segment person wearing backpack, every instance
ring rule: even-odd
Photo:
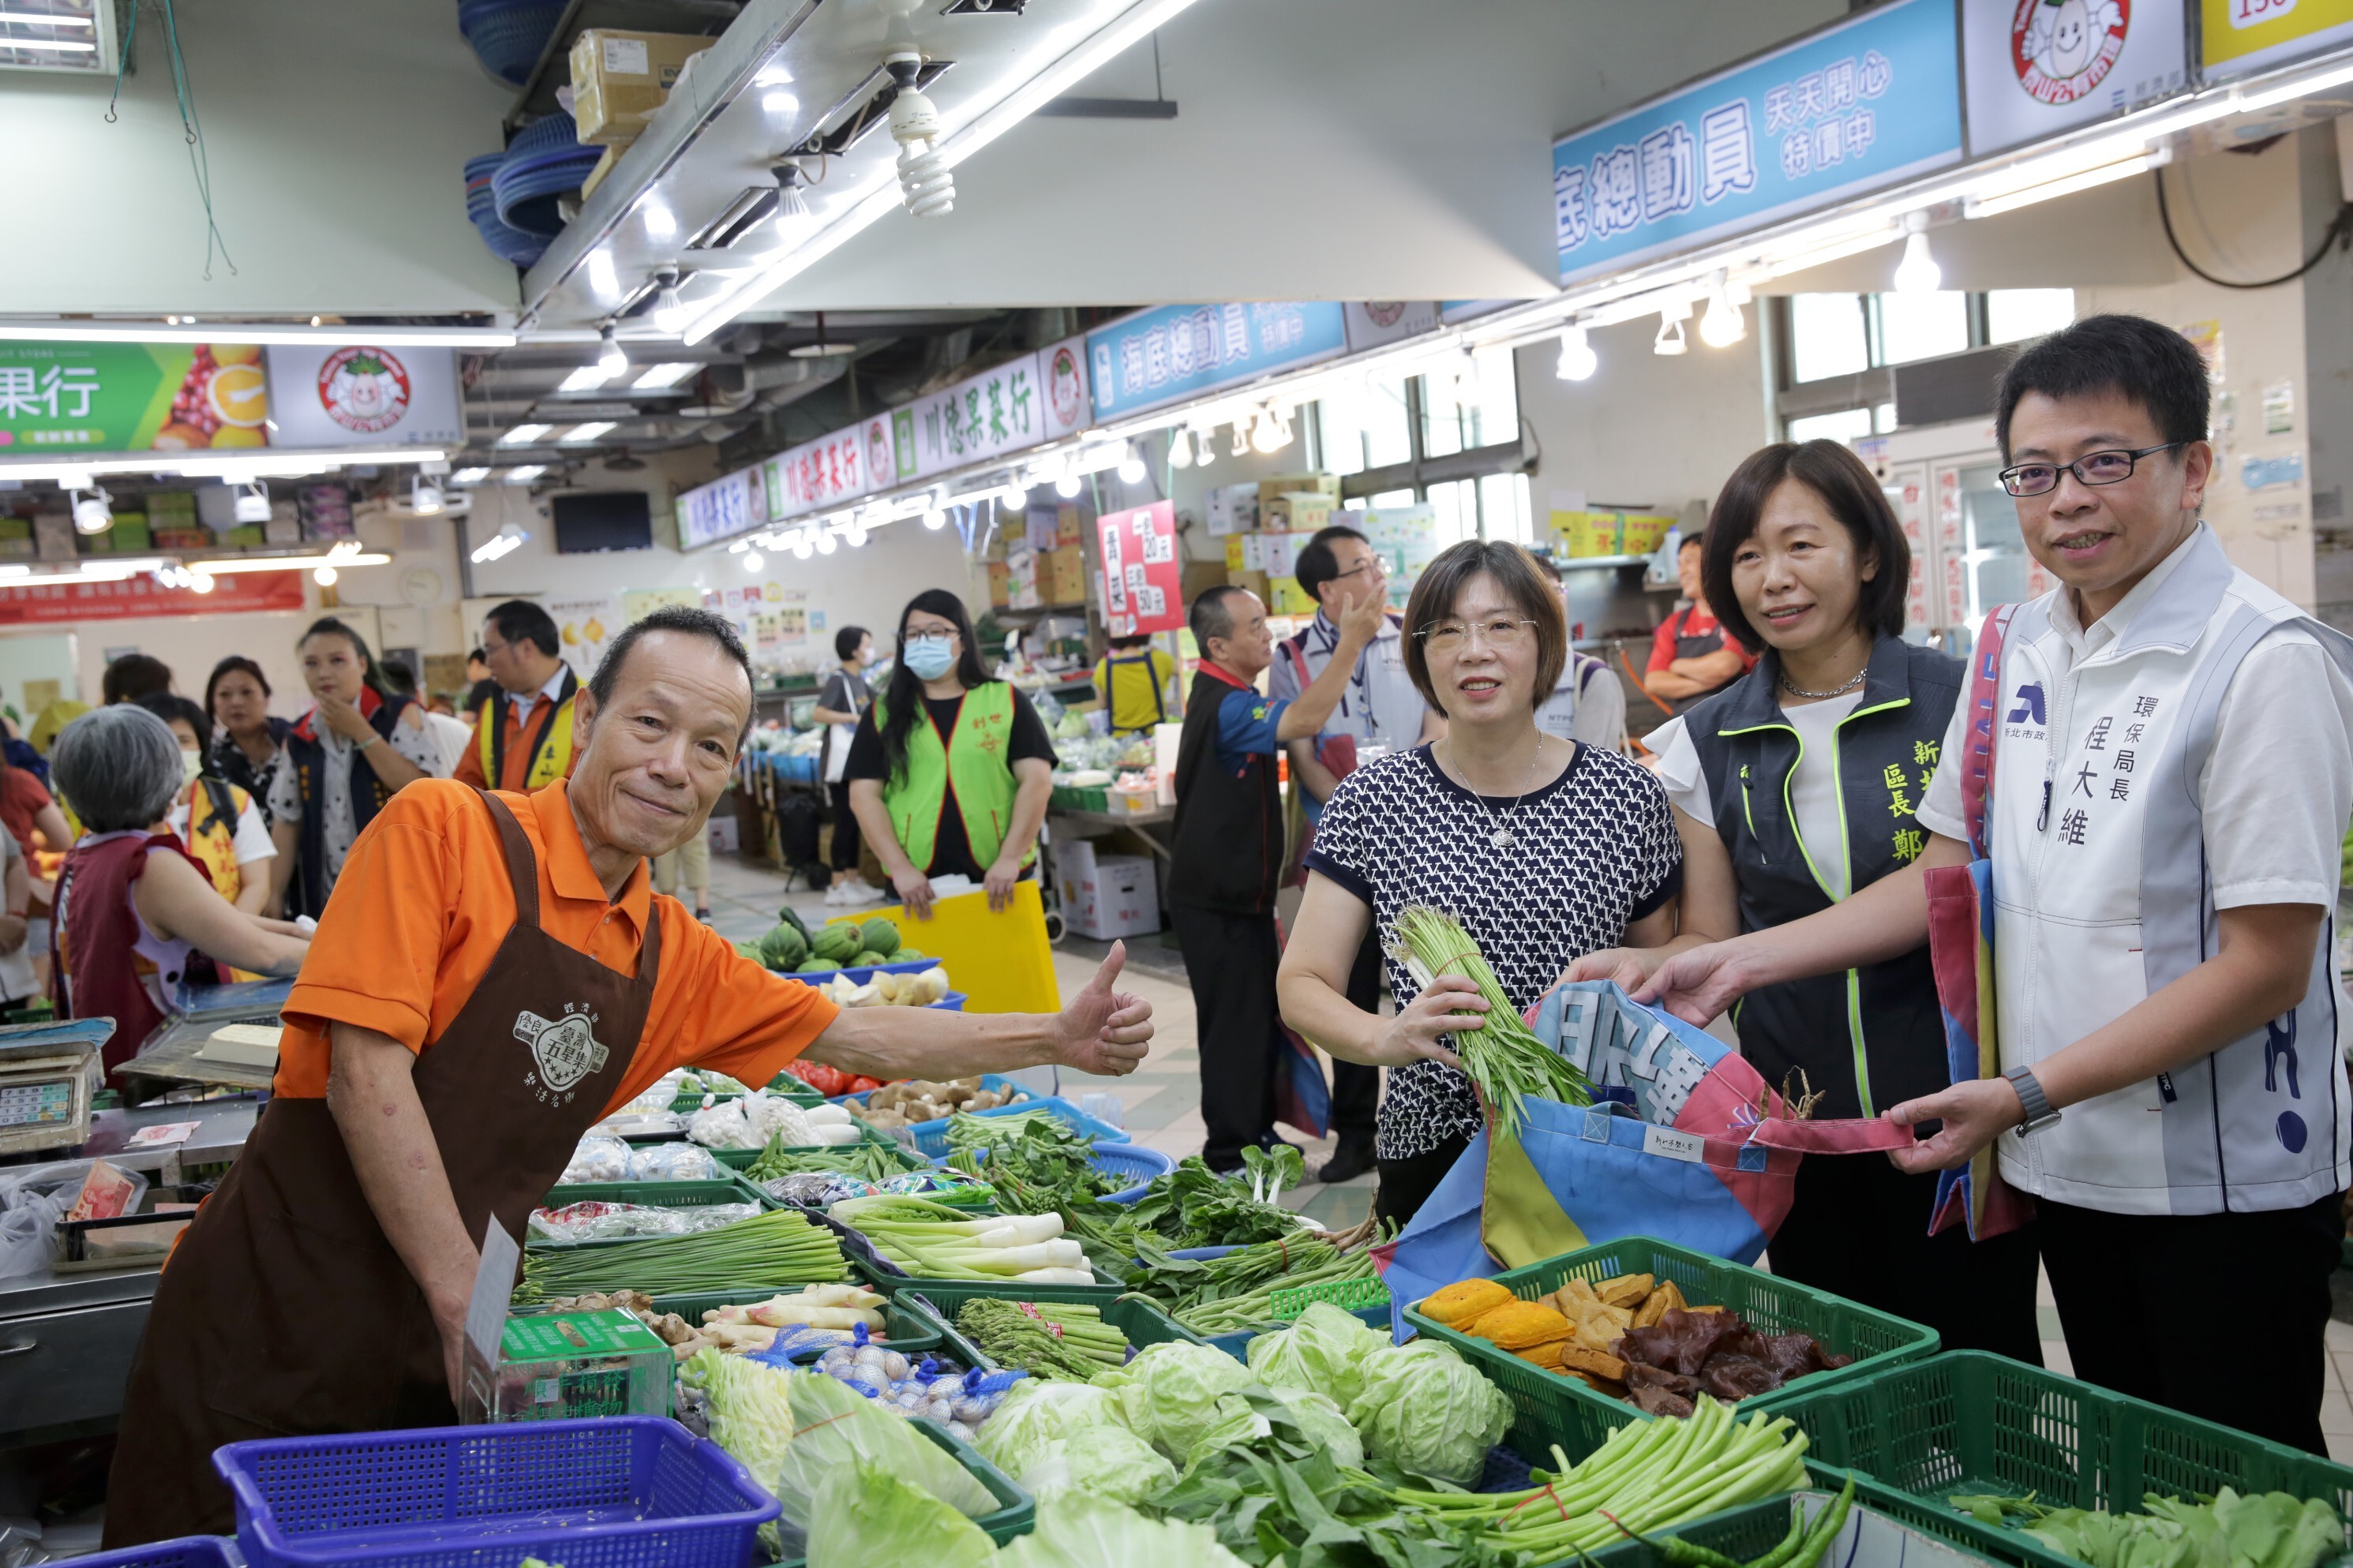
[[[2026,547],[2061,585],[1989,616],[1916,818],[1927,837],[1919,858],[1823,912],[1675,955],[1637,995],[1698,1022],[1762,987],[1891,959],[1931,939],[1945,1012],[1998,1054],[1997,1068],[1883,1110],[1899,1127],[1938,1131],[1890,1155],[1906,1172],[1976,1167],[1953,1204],[1983,1236],[2031,1207],[2074,1373],[2091,1383],[2324,1455],[2320,1415],[2353,1122],[2336,1044],[2332,932],[2344,825],[2353,811],[2353,642],[2233,566],[2200,510],[2216,469],[2207,365],[2180,333],[2139,317],[2090,316],[2024,350],[2002,375],[1995,429]],[[2181,1348],[2182,1310],[2219,1290],[2261,1307],[2261,1370],[2226,1375]],[[1955,952],[1948,910],[1968,910]],[[1990,974],[1972,973],[1989,937]]]

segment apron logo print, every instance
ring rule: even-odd
[[[596,1016],[591,1012],[573,1013],[559,1020],[549,1020],[525,1009],[518,1015],[513,1030],[516,1038],[529,1045],[538,1067],[541,1082],[558,1093],[571,1089],[590,1074],[602,1071],[609,1056],[608,1047],[595,1039],[592,1030]]]

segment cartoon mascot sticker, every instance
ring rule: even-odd
[[[412,389],[406,368],[397,358],[377,346],[341,348],[323,361],[317,377],[317,393],[323,410],[335,423],[356,433],[376,435],[399,424],[408,408]]]
[[[2056,107],[2074,103],[2099,88],[2124,49],[2130,24],[2131,0],[2019,0],[2011,23],[2011,61],[2022,90],[2040,102]]]

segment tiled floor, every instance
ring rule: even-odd
[[[1157,1028],[1155,1048],[1142,1069],[1119,1081],[1072,1078],[1063,1088],[1071,1096],[1092,1089],[1117,1095],[1124,1125],[1138,1143],[1177,1156],[1199,1152],[1203,1140],[1194,1008],[1179,956],[1154,937],[1133,943],[1121,984],[1152,1002]],[[731,939],[748,940],[775,922],[781,879],[730,857],[715,857],[713,871],[713,925]],[[2328,1386],[2321,1416],[2333,1458],[2353,1464],[2353,1322],[2332,1321],[2328,1328]],[[1283,1195],[1282,1202],[1333,1228],[1361,1221],[1370,1208],[1374,1179],[1369,1174],[1334,1187],[1313,1181]],[[1087,983],[1107,945],[1071,937],[1055,954],[1057,974],[1066,994]],[[2045,1367],[2063,1374],[2073,1372],[2046,1278],[2039,1281],[2038,1308]],[[818,893],[795,891],[788,900],[809,919],[829,913]],[[1331,1142],[1301,1139],[1312,1170],[1330,1152]]]

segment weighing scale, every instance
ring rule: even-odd
[[[78,1146],[88,1138],[92,1098],[100,1083],[101,1047],[113,1033],[113,1020],[104,1017],[0,1027],[0,1154]]]

